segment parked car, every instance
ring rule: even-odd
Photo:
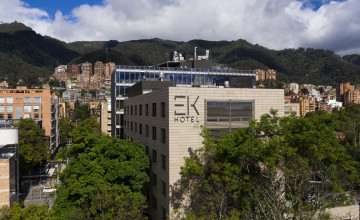
[[[49,193],[57,191],[56,190],[56,189],[51,187],[44,187],[43,192]]]

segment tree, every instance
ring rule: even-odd
[[[24,172],[30,171],[40,163],[48,158],[49,154],[45,135],[43,130],[38,127],[36,123],[33,119],[20,119],[15,126],[19,129],[19,147],[20,167]]]
[[[69,137],[71,132],[75,127],[75,124],[69,120],[63,117],[60,120],[60,146],[66,146],[66,144],[68,144]]]
[[[6,220],[10,219],[14,220],[33,219],[40,219],[45,220],[52,219],[53,215],[52,217],[53,212],[48,210],[48,208],[47,204],[45,204],[41,206],[33,205],[29,205],[28,207],[24,208],[22,204],[15,202],[12,208],[11,209],[7,206],[3,206],[0,210],[0,217],[2,220]]]
[[[91,113],[90,106],[88,104],[82,105],[77,101],[75,104],[75,107],[73,111],[72,112],[71,117],[71,121],[75,123],[79,123],[84,120],[91,117]]]
[[[93,118],[84,121],[77,126],[72,133],[73,139],[73,144],[68,153],[71,158],[70,163],[60,175],[62,184],[57,191],[57,195],[53,209],[56,216],[60,219],[126,219],[142,219],[146,200],[141,191],[143,184],[150,181],[146,171],[149,167],[149,160],[144,151],[144,146],[137,142],[130,142],[121,140],[104,135],[100,135],[97,120]]]
[[[335,197],[340,198],[341,192],[351,191],[357,185],[358,175],[356,168],[358,164],[341,144],[334,134],[335,123],[327,113],[321,112],[303,117],[288,117],[280,118],[276,116],[276,112],[271,110],[271,114],[264,114],[259,121],[250,121],[249,128],[243,128],[231,133],[224,134],[224,138],[220,140],[213,139],[208,131],[204,130],[202,134],[204,138],[204,147],[194,152],[190,157],[185,159],[185,164],[181,169],[181,178],[172,190],[172,204],[175,209],[183,209],[187,215],[188,219],[198,218],[209,219],[243,218],[252,219],[283,219],[294,218],[298,219],[311,218],[320,210],[333,203]],[[189,197],[190,204],[181,203],[185,196]],[[311,196],[310,203],[307,198]]]

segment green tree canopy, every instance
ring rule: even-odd
[[[20,119],[15,126],[19,129],[19,146],[20,168],[24,171],[29,171],[38,164],[44,160],[48,159],[49,154],[45,135],[43,130],[38,127],[36,123],[33,119]]]
[[[350,191],[357,185],[358,175],[356,167],[359,166],[340,143],[334,134],[335,124],[331,117],[326,113],[322,112],[302,117],[289,117],[279,118],[273,110],[270,114],[263,115],[259,121],[250,121],[250,128],[240,129],[232,133],[224,134],[224,139],[216,140],[211,137],[209,132],[205,130],[202,134],[204,138],[204,147],[194,152],[192,156],[185,159],[185,165],[181,170],[182,178],[174,187],[172,202],[175,209],[182,208],[186,212],[189,219],[222,219],[243,217],[250,219],[284,219],[292,217],[302,219],[314,216],[318,211],[332,203],[335,197],[340,198],[339,194],[346,191]],[[181,202],[185,195],[190,197],[190,203],[186,205]],[[306,197],[311,196],[310,202]]]
[[[132,142],[120,140],[104,135],[100,135],[95,119],[88,119],[75,128],[73,132],[73,145],[68,153],[71,158],[70,163],[67,167],[60,175],[62,183],[57,192],[57,196],[53,210],[59,219],[68,219],[72,218],[79,219],[139,219],[143,218],[143,211],[145,207],[145,198],[141,193],[142,185],[150,180],[146,172],[149,167],[149,160],[144,151],[144,146],[137,142]]]

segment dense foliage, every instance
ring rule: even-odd
[[[286,219],[294,217],[298,219],[311,218],[324,208],[334,205],[351,203],[351,196],[343,192],[352,192],[358,183],[359,176],[358,171],[359,163],[340,142],[334,134],[337,122],[333,117],[324,112],[316,112],[300,118],[293,117],[279,118],[274,113],[261,116],[260,121],[251,121],[249,128],[238,130],[229,134],[225,134],[223,139],[219,140],[212,139],[208,131],[203,131],[204,141],[204,147],[185,160],[185,165],[182,169],[182,178],[174,187],[175,192],[172,201],[174,207],[185,211],[188,219],[222,219],[243,217],[249,219]],[[191,202],[186,205],[181,202],[185,196],[189,196]]]
[[[19,130],[19,147],[20,167],[23,172],[27,172],[30,171],[40,163],[48,158],[49,153],[48,151],[46,138],[43,130],[37,126],[36,122],[32,119],[20,119],[15,125]]]
[[[143,213],[145,206],[145,197],[140,193],[144,183],[148,182],[149,178],[146,172],[149,166],[149,160],[144,151],[144,146],[137,142],[130,142],[121,140],[100,134],[99,127],[95,119],[91,118],[82,122],[72,131],[73,143],[68,153],[71,158],[70,164],[66,168],[61,174],[60,177],[62,184],[58,189],[54,207],[53,206],[54,216],[58,219],[140,219],[144,218]]]
[[[41,206],[33,205],[29,205],[29,206],[25,208],[20,204],[16,202],[12,206],[11,210],[8,206],[3,206],[0,210],[0,219],[3,220],[23,220],[27,219],[38,220],[47,220],[52,218],[53,212],[50,210],[49,212],[48,206],[45,204]]]

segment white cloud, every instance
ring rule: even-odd
[[[7,22],[14,20],[22,21],[39,33],[55,37],[65,41],[92,40],[108,40],[113,39],[121,41],[149,38],[157,38],[186,41],[193,39],[220,40],[230,40],[245,39],[250,42],[259,44],[270,48],[277,49],[300,47],[310,47],[330,49],[342,54],[349,52],[360,53],[360,18],[359,14],[360,0],[349,0],[342,2],[325,0],[326,4],[322,5],[317,11],[312,11],[311,1],[307,0],[300,1],[294,0],[176,0],[104,0],[102,4],[93,6],[83,5],[76,8],[67,16],[58,11],[54,19],[50,19],[46,12],[35,8],[30,8],[24,3],[19,0],[1,0],[0,7],[0,20]]]

